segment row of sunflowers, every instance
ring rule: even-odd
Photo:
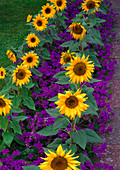
[[[88,86],[89,84],[101,81],[94,78],[94,74],[95,66],[101,67],[97,59],[94,49],[89,50],[88,47],[89,43],[103,45],[99,31],[94,28],[99,27],[105,20],[98,18],[95,12],[97,11],[105,14],[107,6],[102,0],[84,0],[78,7],[80,11],[72,21],[68,28],[68,33],[71,35],[71,40],[63,43],[59,46],[64,47],[64,53],[62,50],[60,58],[61,71],[54,75],[54,78],[58,79],[57,84],[69,84],[68,89],[52,98],[48,99],[48,101],[54,101],[55,109],[46,109],[48,115],[55,118],[53,123],[38,130],[37,133],[42,136],[52,136],[53,142],[49,143],[43,142],[48,145],[44,147],[46,158],[41,158],[46,161],[37,166],[32,165],[23,167],[23,169],[39,169],[43,170],[47,169],[56,170],[76,170],[81,169],[81,161],[83,164],[85,160],[89,160],[90,159],[81,152],[86,149],[88,143],[104,143],[95,131],[88,128],[84,129],[76,127],[84,115],[90,115],[99,117],[98,112],[98,108],[93,93],[94,89]],[[7,50],[6,55],[7,53],[9,59],[13,61],[14,65],[8,66],[5,70],[2,66],[0,69],[0,79],[4,79],[5,85],[0,93],[1,97],[0,98],[0,128],[3,129],[2,134],[2,144],[3,146],[1,150],[11,146],[14,141],[18,141],[17,137],[22,134],[21,122],[26,120],[27,118],[23,113],[22,108],[29,108],[33,115],[34,114],[42,109],[35,107],[35,103],[31,96],[31,88],[33,87],[39,91],[38,82],[33,80],[35,76],[42,77],[41,73],[39,72],[39,68],[46,60],[50,60],[50,52],[56,47],[55,40],[60,40],[57,33],[62,33],[67,27],[65,20],[69,19],[64,16],[65,12],[64,10],[72,1],[67,3],[67,0],[49,0],[50,2],[43,6],[41,11],[33,17],[29,14],[27,18],[27,23],[30,27],[30,34],[28,34],[23,43],[18,49]],[[67,139],[63,143],[59,135],[55,140],[53,136],[58,134],[60,129],[67,134]],[[12,117],[9,119],[8,114]],[[14,116],[17,112],[18,116]]]

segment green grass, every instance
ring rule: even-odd
[[[38,13],[41,8],[42,5],[46,4],[47,0],[1,0],[0,3],[0,67],[5,67],[13,63],[9,60],[7,54],[6,56],[6,52],[9,48],[10,50],[10,46],[16,47],[20,46],[23,42],[24,38],[27,36],[28,32],[27,33],[28,26],[26,26],[26,21],[28,14],[34,15]]]

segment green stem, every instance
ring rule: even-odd
[[[71,144],[75,144],[74,143],[72,136],[72,132],[74,132],[75,125],[75,121],[73,120],[72,119],[71,126],[71,132],[70,136],[71,140]]]
[[[19,86],[18,84],[18,97],[20,95]]]

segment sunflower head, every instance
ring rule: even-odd
[[[55,6],[57,11],[61,10],[61,11],[65,9],[66,7],[66,5],[67,1],[65,0],[54,0],[53,2]]]
[[[45,4],[47,5],[42,6],[42,8],[41,13],[42,11],[42,16],[43,16],[48,19],[49,18],[53,18],[55,14],[55,12],[56,12],[54,8],[55,8],[52,4],[51,7],[49,3]]]
[[[0,69],[0,79],[4,79],[6,74],[6,72],[4,68],[2,66]]]
[[[7,116],[5,115],[10,113],[11,105],[12,105],[11,100],[5,99],[7,98],[4,98],[5,95],[1,96],[0,97],[0,114],[1,116],[3,112],[5,116]]]
[[[85,56],[84,53],[81,59],[77,56],[73,59],[75,60],[71,60],[70,66],[69,66],[65,69],[69,71],[64,74],[68,75],[70,77],[72,82],[75,83],[77,81],[78,84],[79,82],[82,83],[83,81],[87,82],[88,80],[92,78],[92,74],[90,73],[94,72],[94,63],[93,65],[92,61],[88,61],[89,56],[88,55],[86,59],[85,60]]]
[[[29,33],[26,39],[27,40],[26,44],[27,42],[28,46],[32,48],[32,47],[36,47],[39,43],[40,42],[39,38],[35,35],[35,33],[32,34],[31,32],[30,35]]]
[[[27,23],[31,21],[32,17],[32,15],[28,15],[27,18]]]
[[[33,24],[34,28],[35,27],[37,31],[42,31],[46,28],[47,28],[48,21],[47,21],[45,17],[42,17],[39,13],[37,17],[36,15],[36,18],[32,20],[34,21]]]
[[[95,8],[95,10],[91,12],[93,13],[97,11],[99,10],[97,9],[101,6],[98,4],[101,0],[84,0],[84,3],[82,3],[82,10],[87,12],[88,14],[88,11]]]
[[[70,51],[68,49],[67,52],[62,52],[61,59],[60,60],[60,64],[64,65],[65,64],[69,62],[70,61],[72,60],[70,59],[74,59],[74,54],[76,53],[70,53]]]
[[[74,154],[74,153],[70,155],[71,151],[71,150],[67,153],[65,155],[65,150],[63,150],[61,145],[59,145],[56,151],[56,153],[52,152],[49,149],[50,154],[45,153],[47,156],[47,158],[41,158],[47,161],[45,162],[40,164],[38,167],[40,167],[40,169],[44,170],[48,169],[49,170],[69,170],[73,169],[78,170],[77,166],[79,166],[81,162],[80,162],[76,160],[73,159],[75,159],[79,157],[80,156],[72,157]]]
[[[85,37],[86,29],[79,23],[72,23],[69,27],[69,28],[71,32],[70,32],[76,40],[80,38],[81,40]]]
[[[36,67],[38,62],[39,64],[38,58],[39,58],[36,53],[35,54],[32,50],[32,52],[26,53],[26,55],[21,58],[24,62],[23,63],[23,64],[28,66],[29,69],[29,67],[33,68],[35,65]]]
[[[88,105],[82,102],[86,101],[87,97],[85,99],[86,94],[84,93],[81,94],[81,90],[79,88],[76,93],[72,94],[71,91],[66,91],[66,94],[65,95],[60,93],[58,95],[59,100],[56,102],[54,103],[58,105],[56,108],[59,109],[60,107],[60,114],[64,114],[68,117],[70,117],[70,119],[75,119],[75,116],[78,115],[78,117],[81,117],[81,111],[83,111],[83,112],[87,109]]]
[[[8,56],[8,58],[12,61],[14,62],[12,63],[16,62],[16,57],[14,53],[12,52],[10,52]]]
[[[13,78],[13,82],[11,83],[13,83],[17,80],[16,86],[20,85],[20,86],[24,85],[24,84],[29,82],[29,78],[32,76],[31,72],[28,68],[27,65],[21,65],[17,67],[16,70],[13,70],[13,76],[12,74]]]

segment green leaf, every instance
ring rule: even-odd
[[[82,129],[78,130],[80,131],[72,132],[72,137],[74,141],[74,143],[76,143],[83,149],[85,149],[86,148],[87,138],[85,131]]]
[[[12,81],[7,82],[6,84],[3,88],[1,92],[1,94],[4,94],[9,93],[10,89],[11,91],[12,85]]]
[[[68,120],[64,117],[58,118],[60,117],[56,118],[56,119],[53,126],[53,130],[58,129],[67,128],[68,124],[69,124]]]
[[[23,105],[24,105],[33,110],[37,110],[35,108],[35,104],[32,98],[30,97],[29,97],[23,101]]]
[[[53,125],[49,125],[51,126],[48,126],[44,128],[38,132],[37,133],[44,136],[56,135],[58,132],[58,130],[53,130]]]
[[[35,84],[31,82],[29,82],[29,83],[24,85],[24,87],[28,88],[28,89],[32,88]],[[36,75],[37,75],[37,74],[36,73]]]
[[[85,132],[87,137],[87,141],[91,143],[103,143],[103,142],[99,136],[98,136],[96,132],[90,129],[85,129]]]
[[[3,133],[3,141],[5,142],[8,147],[10,147],[10,146],[12,142],[14,137],[13,138],[13,133],[11,132],[7,132]]]
[[[92,162],[88,156],[82,153],[79,153],[78,156],[79,156],[78,160],[84,164],[84,163],[88,161]]]
[[[59,114],[60,116],[59,109],[46,109],[47,113],[53,117],[55,118],[58,117]]]
[[[69,79],[70,81],[70,78],[65,76],[61,78],[60,77],[59,81],[55,82],[57,84],[62,84],[60,85],[66,84],[70,84]]]
[[[58,79],[62,76],[64,76],[66,71],[62,71],[58,73],[53,76],[54,78],[58,78]]]
[[[30,166],[23,166],[21,167],[25,170],[41,170],[38,166],[32,165],[28,165]]]
[[[18,107],[20,105],[21,101],[22,100],[20,96],[14,96],[16,97],[12,98],[12,104],[16,107]]]
[[[3,165],[1,161],[0,164],[1,167]]]
[[[41,57],[46,60],[51,60],[50,55],[50,54],[46,48],[43,48],[42,52]]]
[[[7,67],[6,66],[6,70],[13,72],[13,70],[16,70],[16,67],[12,65],[11,65]]]
[[[12,107],[11,112],[16,113],[22,113],[23,111],[23,110],[19,108],[12,105]]]
[[[56,138],[53,142],[46,146],[49,148],[51,148],[56,149],[61,143],[62,145],[62,139],[60,138]]]
[[[24,98],[22,99],[27,99],[28,97],[28,89],[24,87],[21,87],[19,90],[20,93],[20,97]]]
[[[6,131],[8,123],[8,119],[5,115],[4,117],[0,116],[0,129],[4,129],[2,130]]]
[[[71,41],[68,41],[60,45],[62,47],[69,47],[70,45],[73,41],[74,40],[69,40]]]
[[[97,79],[91,78],[93,79],[90,79],[89,83],[92,83],[98,82],[102,81]]]
[[[50,101],[56,101],[54,102],[58,101],[58,95],[54,97],[53,97],[47,100]]]
[[[2,141],[2,143],[0,145],[0,152],[2,152],[2,150],[6,148],[6,145],[4,141]]]
[[[69,145],[69,150],[72,150],[71,154],[76,152],[77,150],[77,146],[73,144],[71,145]]]
[[[22,134],[20,126],[18,121],[13,120],[9,123],[9,127],[11,127],[14,131],[15,132],[19,134]]]
[[[12,116],[12,119],[19,122],[20,121],[22,121],[28,118],[29,117],[23,116],[18,116],[16,117]]]
[[[33,68],[33,70],[32,68],[33,74],[40,76],[43,76],[41,74],[37,69]]]

